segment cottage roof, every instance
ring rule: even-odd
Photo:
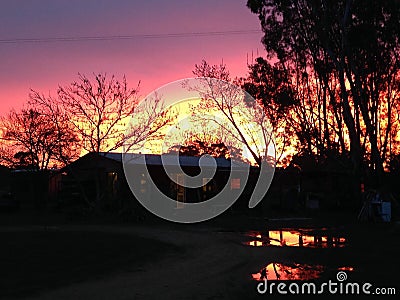
[[[169,165],[176,165],[176,160],[172,159],[176,156],[169,154],[164,154],[160,155],[156,154],[145,154],[146,165],[163,165],[163,163]],[[233,168],[242,168],[249,165],[245,163],[234,161],[224,158],[214,158],[218,168],[231,168],[231,163]],[[180,166],[184,167],[188,167],[199,166],[199,162],[202,157],[194,156],[185,156],[179,155],[179,162]],[[113,160],[120,162],[122,162],[122,153],[100,153],[100,155]],[[211,167],[212,163],[208,160],[204,160],[200,163],[206,167]],[[135,163],[134,159],[132,163]]]

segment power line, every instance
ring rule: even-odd
[[[261,33],[261,30],[232,30],[228,31],[217,31],[197,32],[175,33],[146,34],[121,35],[117,35],[87,36],[63,37],[30,38],[20,38],[4,39],[0,39],[0,44],[7,44],[30,43],[43,43],[66,42],[86,42],[97,41],[120,40],[145,39],[174,38],[200,37],[217,36],[240,35],[247,34],[252,34]]]

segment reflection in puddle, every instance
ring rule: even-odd
[[[341,271],[351,271],[349,272],[354,271],[354,268],[352,267],[340,267],[336,270]]]
[[[263,246],[263,242],[259,241],[251,241],[247,243],[251,246]]]
[[[262,246],[279,246],[302,247],[315,247],[319,248],[342,247],[346,245],[346,239],[330,232],[324,229],[319,230],[301,229],[296,230],[276,230],[268,231],[263,235],[258,232],[251,232],[246,235],[250,236],[256,239],[245,243],[247,245],[259,247]]]
[[[261,269],[258,273],[253,273],[252,276],[253,280],[257,280],[258,281],[266,279],[271,280],[310,280],[317,279],[321,277],[322,273],[326,271],[326,267],[319,265],[296,264],[296,263],[291,264],[271,263],[265,267]],[[340,267],[336,269],[338,270],[353,271],[353,267]]]
[[[266,278],[269,280],[308,280],[315,279],[319,278],[321,274],[324,270],[323,266],[318,265],[316,266],[312,266],[304,264],[294,264],[288,265],[277,263],[270,263],[258,273],[252,274],[253,280],[262,280]]]

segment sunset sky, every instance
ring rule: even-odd
[[[154,89],[169,82],[191,76],[194,65],[204,59],[213,64],[225,61],[233,76],[244,76],[247,70],[246,61],[247,56],[265,53],[260,40],[262,36],[258,19],[246,6],[246,0],[212,0],[192,1],[174,0],[170,1],[152,0],[143,1],[117,0],[2,0],[0,6],[0,114],[5,114],[12,107],[19,108],[25,101],[31,88],[47,94],[50,92],[54,94],[59,84],[66,85],[76,79],[78,72],[88,75],[92,73],[104,72],[116,75],[119,79],[124,73],[131,87],[135,87],[138,81],[142,81],[140,95],[145,96]],[[109,37],[134,36],[128,39],[110,38],[99,40],[80,39],[82,37]],[[209,32],[225,32],[246,31],[248,33],[214,35]],[[35,42],[24,42],[20,39],[35,39]],[[59,38],[67,38],[68,41],[53,41]]]

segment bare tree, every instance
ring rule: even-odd
[[[189,80],[185,82],[184,86],[189,90],[197,92],[201,100],[199,104],[192,112],[194,115],[207,122],[211,122],[218,125],[231,139],[235,140],[246,153],[243,155],[249,157],[249,161],[255,164],[259,173],[257,181],[249,200],[249,207],[253,208],[264,199],[267,190],[272,180],[276,164],[276,148],[271,123],[262,106],[249,94],[242,89],[239,84],[231,81],[227,70],[225,64],[211,66],[204,60],[200,65],[196,65],[193,73],[198,77],[194,82]]]
[[[20,112],[13,110],[6,116],[0,119],[1,125],[3,129],[1,138],[3,142],[2,153],[1,157],[2,161],[14,167],[20,167],[31,168],[39,170],[47,170],[51,163],[58,163],[63,164],[77,156],[78,152],[76,151],[75,146],[78,142],[77,136],[71,128],[64,124],[57,127],[48,116],[36,108],[31,107],[22,109]]]
[[[259,102],[270,122],[274,133],[276,146],[277,158],[277,163],[286,165],[291,158],[290,149],[295,149],[298,145],[297,141],[291,137],[296,134],[297,127],[293,124],[297,120],[291,117],[291,113],[297,103],[296,94],[290,79],[290,72],[286,69],[278,65],[273,65],[263,58],[258,57],[253,64],[249,64],[249,73],[247,77],[238,79],[238,84]]]
[[[176,118],[178,113],[177,109],[166,107],[165,103],[161,96],[156,92],[141,101],[136,107],[132,118],[126,127],[126,129],[122,145],[125,153],[132,153],[150,148],[160,141],[165,137],[165,131],[164,129],[171,125]]]
[[[112,76],[109,79],[106,74],[99,74],[94,76],[94,80],[90,80],[86,75],[79,74],[79,80],[73,82],[69,85],[64,87],[60,86],[58,90],[58,99],[63,109],[69,118],[69,122],[73,125],[79,134],[82,141],[82,146],[86,151],[99,153],[112,151],[121,147],[126,139],[125,134],[125,128],[127,123],[134,112],[138,101],[138,89],[139,83],[135,89],[129,88],[125,76],[121,81]]]
[[[216,123],[228,134],[245,148],[249,152],[252,159],[259,166],[266,160],[272,160],[275,165],[275,157],[271,158],[268,152],[271,147],[275,147],[272,133],[272,129],[270,121],[262,108],[249,94],[245,92],[237,85],[232,83],[230,79],[229,73],[224,64],[218,65],[209,65],[205,60],[199,65],[195,65],[195,70],[192,72],[199,78],[200,84],[196,86],[188,86],[188,88],[198,91],[202,98],[202,100],[194,113],[200,112],[199,117],[208,121]]]
[[[86,151],[97,153],[119,150],[129,144],[129,150],[139,149],[149,140],[159,138],[161,129],[171,121],[172,116],[165,107],[161,98],[147,99],[139,103],[138,89],[129,89],[125,76],[120,82],[114,76],[108,77],[104,74],[95,75],[94,80],[90,80],[86,76],[79,74],[79,80],[65,87],[60,86],[57,92],[57,97],[47,96],[32,90],[30,96],[30,104],[41,109],[55,128],[66,126],[75,132],[81,142],[74,145]],[[88,199],[84,191],[82,195],[90,206],[98,211],[101,207],[101,202],[105,195],[102,185],[103,175],[99,169],[95,169],[93,175],[96,188],[94,200]],[[73,170],[69,168],[72,176],[79,180]]]

